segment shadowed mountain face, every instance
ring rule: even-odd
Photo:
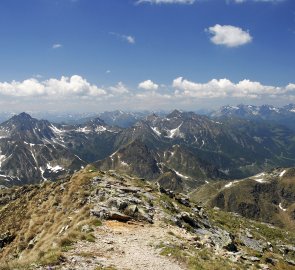
[[[82,125],[73,126],[55,125],[45,120],[38,120],[25,113],[21,113],[0,125],[0,183],[6,185],[34,183],[49,179],[54,180],[74,171],[79,169],[88,162],[105,156],[113,151],[112,142],[108,145],[111,135],[116,133],[116,129],[108,129],[107,125],[100,119],[94,119]]]
[[[39,182],[48,178],[53,179],[57,179],[73,170],[80,169],[84,162],[82,161],[72,153],[58,140],[54,131],[55,127],[47,121],[43,120],[40,121],[30,117],[28,114],[23,113],[14,117],[0,125],[0,168],[1,174],[0,179],[0,183],[12,185],[13,184],[22,184]]]
[[[175,111],[165,117],[159,117],[155,115],[148,116],[145,121],[141,121],[132,127],[124,130],[119,134],[116,140],[116,147],[129,143],[136,139],[140,140],[150,149],[157,152],[159,155],[176,145],[188,152],[194,157],[210,164],[224,174],[231,178],[241,178],[245,176],[257,173],[265,168],[269,168],[277,166],[291,166],[295,163],[294,132],[284,127],[267,123],[259,123],[247,120],[226,118],[221,121],[215,121],[205,116],[202,116],[187,112]]]

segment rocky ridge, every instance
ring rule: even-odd
[[[106,269],[110,267],[116,269],[211,269],[217,266],[222,269],[292,269],[294,257],[292,242],[295,238],[293,233],[273,228],[269,225],[254,222],[217,210],[208,210],[193,202],[185,194],[177,193],[145,180],[112,171],[104,172],[90,166],[73,175],[71,179],[56,183],[47,183],[40,185],[1,190],[0,223],[0,239],[6,239],[2,244],[0,260],[2,265],[6,265],[4,269],[23,269],[24,265],[28,269],[45,269],[49,266],[53,269],[91,269]]]

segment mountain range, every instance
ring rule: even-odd
[[[38,120],[25,113],[14,116],[0,125],[0,151],[1,185],[35,183],[49,179],[56,180],[59,176],[68,174],[79,169],[89,163],[94,163],[99,168],[117,170],[160,181],[164,185],[170,186],[169,178],[174,178],[173,186],[179,190],[188,190],[202,184],[211,179],[228,179],[241,178],[256,174],[261,171],[279,166],[290,167],[294,165],[295,157],[295,132],[285,126],[272,123],[266,121],[260,122],[252,120],[226,116],[219,120],[190,112],[183,112],[175,110],[166,116],[150,115],[138,121],[132,127],[122,128],[108,125],[101,118],[94,118],[84,123],[72,125],[66,124],[55,124],[45,120]]]
[[[145,268],[146,258],[150,258],[148,264],[163,269],[295,269],[294,231],[295,227],[295,132],[291,127],[261,118],[240,117],[232,113],[209,116],[175,110],[165,115],[151,114],[129,122],[108,124],[99,117],[91,117],[71,124],[53,123],[46,120],[38,120],[25,113],[15,115],[0,125],[0,256],[4,269],[47,269],[52,266],[64,269],[113,269],[127,266],[131,269]],[[127,258],[124,265],[121,258]]]
[[[283,125],[295,131],[295,104],[291,104],[281,107],[276,107],[271,105],[267,105],[257,106],[240,104],[236,106],[224,106],[217,110],[210,113],[209,115],[215,118],[232,117],[236,117],[244,119],[252,120],[261,122],[262,121],[267,121],[273,123],[280,124],[278,125]]]

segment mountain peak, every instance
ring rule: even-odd
[[[174,110],[169,114],[168,113],[167,118],[169,118],[180,117],[182,114],[182,112],[176,109]]]
[[[28,113],[24,112],[21,113],[17,115],[14,115],[12,118],[12,119],[17,120],[29,120],[33,119]]]
[[[95,118],[89,121],[91,122],[88,123],[99,125],[105,126],[106,125],[105,121],[98,117]]]

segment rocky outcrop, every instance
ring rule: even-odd
[[[14,239],[16,237],[9,232],[7,232],[5,233],[0,235],[0,249],[4,248],[7,244],[8,246]]]
[[[96,189],[95,194],[92,195],[91,200],[95,207],[90,212],[95,216],[104,219],[116,220],[126,222],[131,220],[144,221],[151,223],[153,223],[154,210],[152,201],[150,196],[146,197],[146,190],[139,188],[135,188],[127,184],[123,177],[117,177],[119,178],[105,176],[101,178],[97,177],[93,178],[93,184]]]

